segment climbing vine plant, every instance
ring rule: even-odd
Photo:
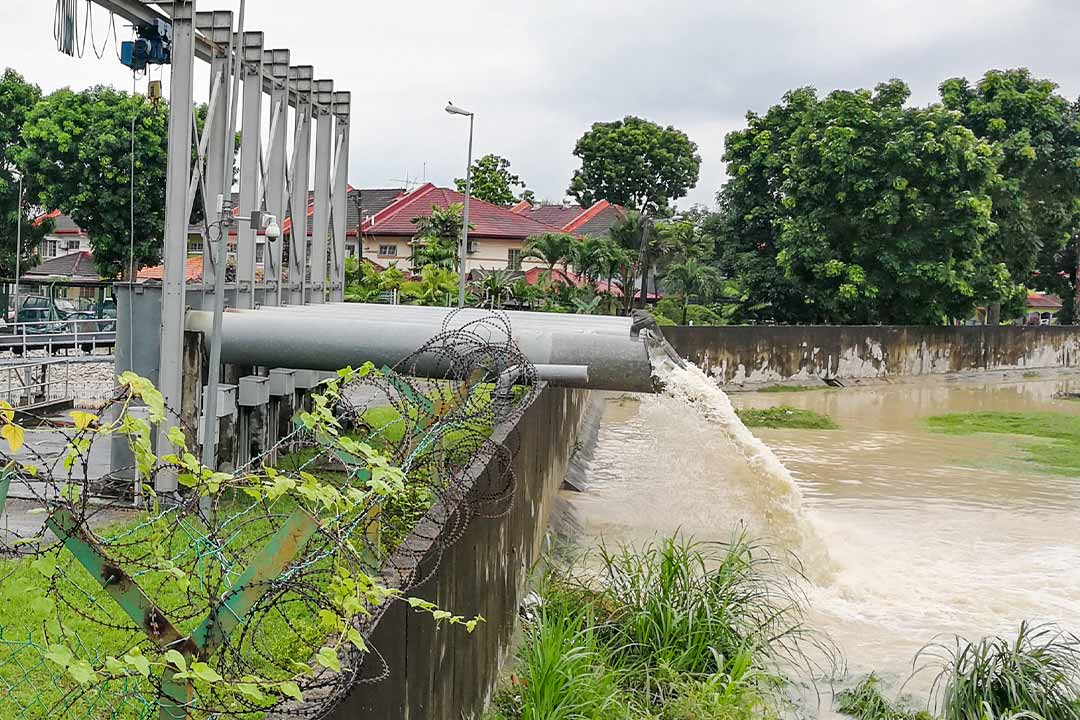
[[[0,687],[0,718],[260,718],[277,711],[300,717],[322,717],[361,681],[385,674],[376,649],[367,646],[367,635],[389,603],[398,602],[471,634],[484,619],[458,614],[408,592],[442,550],[481,507],[486,515],[506,507],[512,485],[509,451],[491,439],[492,429],[521,410],[531,397],[532,374],[526,369],[511,392],[494,382],[507,367],[529,368],[510,341],[491,343],[492,329],[510,331],[491,319],[440,336],[395,370],[370,366],[344,369],[325,381],[293,417],[293,429],[265,452],[229,469],[203,467],[193,436],[148,380],[128,372],[119,376],[116,398],[99,412],[71,411],[64,423],[20,416],[0,403],[0,435],[3,439],[0,505],[8,505],[0,537]],[[411,367],[435,356],[446,369],[446,380],[420,382],[409,377]],[[132,465],[104,474],[94,471],[109,449],[128,452]],[[161,425],[168,427],[166,448],[153,445]],[[176,492],[157,491],[164,478],[175,479]],[[472,483],[481,467],[487,480],[482,493]]]

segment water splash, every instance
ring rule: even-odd
[[[726,444],[724,455],[729,463],[733,453],[745,466],[746,472],[728,472],[727,477],[743,478],[748,486],[744,488],[752,511],[764,525],[763,529],[771,541],[795,554],[801,561],[811,579],[820,582],[832,574],[833,568],[826,545],[819,532],[815,521],[803,507],[801,491],[793,476],[768,446],[754,435],[739,418],[729,398],[707,374],[690,362],[681,368],[665,356],[653,361],[654,375],[663,387],[663,395],[676,401],[681,407],[693,409],[707,427],[705,443],[714,445],[718,442]],[[703,465],[701,472],[708,473],[710,469]],[[706,459],[711,454],[700,454],[699,458]]]

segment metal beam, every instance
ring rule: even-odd
[[[173,44],[172,51],[165,220],[164,237],[159,388],[163,394],[166,408],[177,411],[181,408],[183,342],[185,301],[185,267],[188,223],[186,198],[191,168],[192,131],[191,112],[193,97],[194,34],[195,1],[179,0],[172,5]],[[155,479],[155,491],[170,492],[176,490],[176,476],[171,473],[159,473]],[[159,428],[158,448],[168,447],[167,432],[176,419],[167,416]]]
[[[264,63],[273,83],[273,89],[270,96],[270,105],[272,109],[271,134],[269,140],[269,156],[267,160],[267,175],[265,187],[265,207],[268,212],[276,216],[279,222],[284,222],[287,201],[285,175],[289,85],[288,81],[290,52],[284,48],[265,51]],[[263,302],[267,304],[282,304],[282,254],[283,242],[280,238],[274,242],[268,239],[264,257],[264,280],[269,286]]]
[[[332,207],[332,238],[330,270],[330,301],[340,301],[344,299],[347,207],[349,160],[349,148],[351,92],[334,92],[334,113],[337,122],[335,156],[335,174],[333,180]]]
[[[316,103],[318,103],[316,125],[316,150],[310,267],[311,276],[309,303],[325,303],[327,268],[327,241],[329,230],[334,129],[334,117],[330,109],[333,102],[333,82],[329,80],[317,80],[315,84]]]
[[[290,89],[296,104],[296,121],[293,143],[293,158],[290,167],[290,203],[289,214],[291,222],[288,277],[289,285],[289,303],[300,305],[305,303],[306,268],[307,262],[307,226],[308,184],[310,164],[310,144],[311,140],[313,67],[309,66],[294,66],[289,69]]]
[[[207,141],[205,187],[207,196],[206,205],[211,208],[215,207],[216,197],[221,194],[227,198],[231,194],[234,145],[233,130],[229,126],[232,85],[232,69],[233,15],[231,11],[197,12],[196,27],[215,44],[216,49],[211,60],[211,95],[217,92],[218,98],[212,113],[208,112],[207,123],[212,125],[209,132],[204,128],[204,137],[208,135]],[[224,273],[225,259],[216,260],[214,255],[217,233],[223,229],[213,227],[208,237],[203,237],[203,286],[208,290],[213,289],[219,261]],[[212,215],[209,219],[212,223],[219,219]]]
[[[249,217],[253,210],[259,210],[260,192],[259,151],[261,140],[261,127],[263,88],[263,32],[244,32],[241,41],[242,78],[244,82],[241,128],[241,164],[239,213],[241,218]],[[255,295],[256,234],[258,229],[245,222],[238,222],[237,226],[236,267],[237,292],[236,307],[254,307],[256,302]]]

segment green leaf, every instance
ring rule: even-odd
[[[67,669],[68,675],[72,677],[79,685],[86,685],[99,679],[91,666],[87,661],[80,659],[76,659],[71,662]]]
[[[128,667],[118,659],[112,656],[107,656],[105,663],[105,669],[110,675],[117,676],[128,675]]]
[[[77,431],[82,431],[86,429],[94,422],[99,419],[97,415],[77,410],[75,410],[68,413],[73,420],[74,425]]]
[[[150,664],[148,659],[142,655],[138,647],[134,647],[124,656],[123,660],[137,672],[145,678],[149,677],[150,669]]]
[[[191,673],[200,680],[209,684],[221,682],[224,678],[206,663],[199,661],[193,661],[191,664]]]
[[[167,435],[170,442],[177,447],[183,450],[187,450],[187,442],[186,437],[182,429],[177,426],[173,426],[168,429]]]
[[[359,652],[367,652],[367,645],[361,633],[354,627],[350,626],[347,632],[347,638]]]
[[[73,656],[71,651],[66,645],[54,644],[49,646],[49,651],[44,657],[48,660],[66,669],[73,662]]]
[[[446,619],[451,618],[452,614],[448,611],[442,610],[436,610],[432,613],[432,617],[437,621],[445,620]]]
[[[188,667],[186,658],[179,652],[173,649],[169,649],[164,655],[165,660],[181,672],[187,672]]]
[[[282,694],[299,702],[303,702],[303,696],[298,685],[294,682],[283,682],[278,685],[278,689]]]
[[[335,672],[341,672],[341,664],[336,649],[329,647],[323,647],[318,652],[316,656],[316,661],[324,667]]]
[[[24,431],[20,426],[10,423],[4,425],[0,430],[0,436],[7,440],[9,448],[12,453],[18,452],[24,444]]]

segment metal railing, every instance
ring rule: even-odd
[[[71,399],[71,364],[64,359],[49,359],[15,365],[0,366],[0,398],[16,409],[27,409]]]
[[[111,349],[115,344],[115,336],[116,320],[111,318],[80,318],[76,319],[10,322],[0,328],[0,351],[8,350],[17,355],[24,354],[32,350],[46,350],[50,355],[60,350],[70,350],[91,354],[100,348]]]

